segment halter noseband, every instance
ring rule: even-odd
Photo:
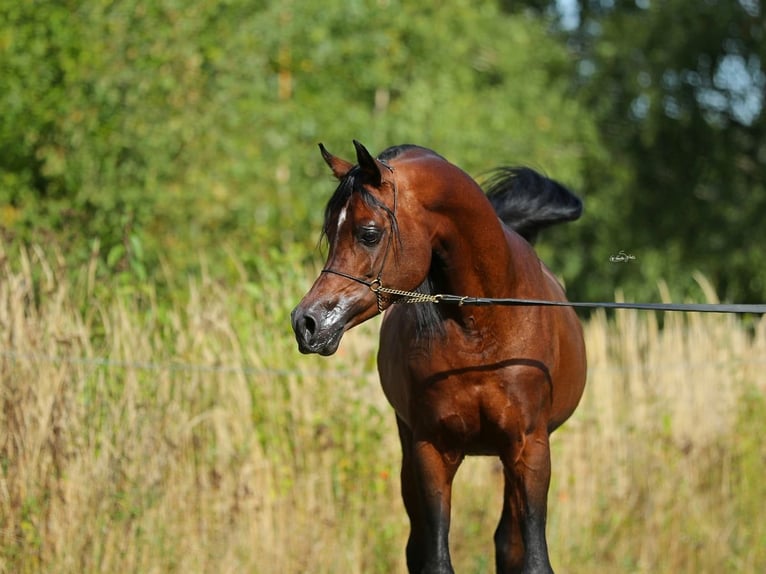
[[[382,289],[382,275],[392,243],[393,235],[393,225],[396,218],[397,206],[397,186],[396,179],[392,177],[393,189],[393,204],[392,217],[390,217],[391,223],[386,246],[380,268],[375,279],[371,281],[333,269],[327,267],[322,269],[320,273],[329,273],[337,275],[366,286],[376,295],[378,311],[383,313],[386,296]],[[382,165],[390,171],[393,176],[394,168],[382,160],[376,160]]]

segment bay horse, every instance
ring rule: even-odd
[[[375,158],[356,140],[356,165],[333,155],[320,144],[322,156],[340,183],[326,206],[323,233],[330,246],[325,268],[290,316],[300,352],[333,355],[345,331],[384,311],[377,363],[383,390],[395,412],[402,449],[401,493],[411,526],[405,556],[411,573],[453,573],[448,544],[452,481],[465,455],[497,455],[504,467],[504,505],[494,536],[496,569],[503,573],[551,573],[545,530],[551,468],[549,435],[575,411],[585,387],[586,361],[581,325],[574,311],[567,307],[515,306],[507,307],[433,304],[395,305],[397,296],[382,296],[379,287],[483,297],[565,300],[565,292],[529,245],[540,228],[580,217],[582,202],[560,184],[529,169],[500,168],[489,182],[487,194],[469,175],[433,151],[414,145],[393,146]]]

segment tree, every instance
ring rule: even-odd
[[[766,227],[761,223],[766,210],[766,116],[764,108],[766,52],[764,19],[759,2],[668,0],[645,2],[605,2],[592,0],[579,2],[579,24],[566,33],[580,67],[575,90],[597,115],[601,133],[610,152],[610,166],[596,160],[588,170],[588,187],[595,196],[589,211],[597,219],[579,239],[593,256],[587,268],[603,265],[610,250],[627,249],[637,256],[636,265],[608,266],[609,284],[629,286],[629,293],[649,297],[659,279],[667,279],[679,294],[689,293],[694,269],[710,277],[722,295],[731,300],[762,301],[766,292]],[[606,296],[588,285],[589,277],[584,273],[573,281],[587,295]]]
[[[315,247],[323,205],[333,185],[316,150],[321,140],[336,154],[349,155],[354,137],[378,152],[390,145],[409,142],[432,147],[474,175],[500,164],[528,163],[578,188],[583,178],[584,156],[600,146],[594,123],[585,109],[565,94],[571,64],[563,45],[531,13],[507,14],[494,3],[451,2],[441,6],[392,0],[253,2],[249,0],[197,0],[181,4],[172,0],[97,2],[21,2],[0,0],[0,104],[4,111],[0,132],[0,196],[5,207],[0,213],[0,226],[7,235],[33,241],[47,235],[63,242],[69,254],[87,254],[97,238],[116,266],[130,265],[142,252],[148,266],[159,254],[182,266],[195,263],[201,251],[217,252],[228,242],[244,257],[256,259],[266,250],[296,242]]]

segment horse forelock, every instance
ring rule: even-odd
[[[334,216],[345,206],[353,193],[359,193],[366,204],[373,208],[380,208],[387,212],[395,223],[396,218],[392,210],[388,208],[362,185],[361,176],[361,170],[357,164],[342,179],[328,202],[325,209],[322,235],[326,236]],[[389,147],[378,155],[378,159],[383,162],[388,162],[411,152],[421,152],[431,155],[442,157],[431,149],[411,144],[402,144]]]
[[[357,194],[369,208],[381,210],[388,216],[394,236],[398,241],[398,223],[394,210],[389,207],[379,198],[375,194],[371,193],[363,183],[362,172],[359,166],[354,166],[342,179],[325,207],[323,228],[320,239],[329,237],[332,224],[336,217],[347,205],[352,195]]]
[[[355,186],[355,180],[359,170],[358,166],[354,166],[339,183],[333,194],[326,205],[324,213],[324,221],[320,240],[325,239],[329,237],[330,230],[335,214],[340,212],[346,206]]]

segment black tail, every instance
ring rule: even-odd
[[[575,220],[580,217],[583,207],[582,201],[561,184],[540,174],[529,168],[512,168],[504,167],[494,171],[485,184],[485,191],[496,213],[504,223],[532,243],[541,229],[559,223]]]

